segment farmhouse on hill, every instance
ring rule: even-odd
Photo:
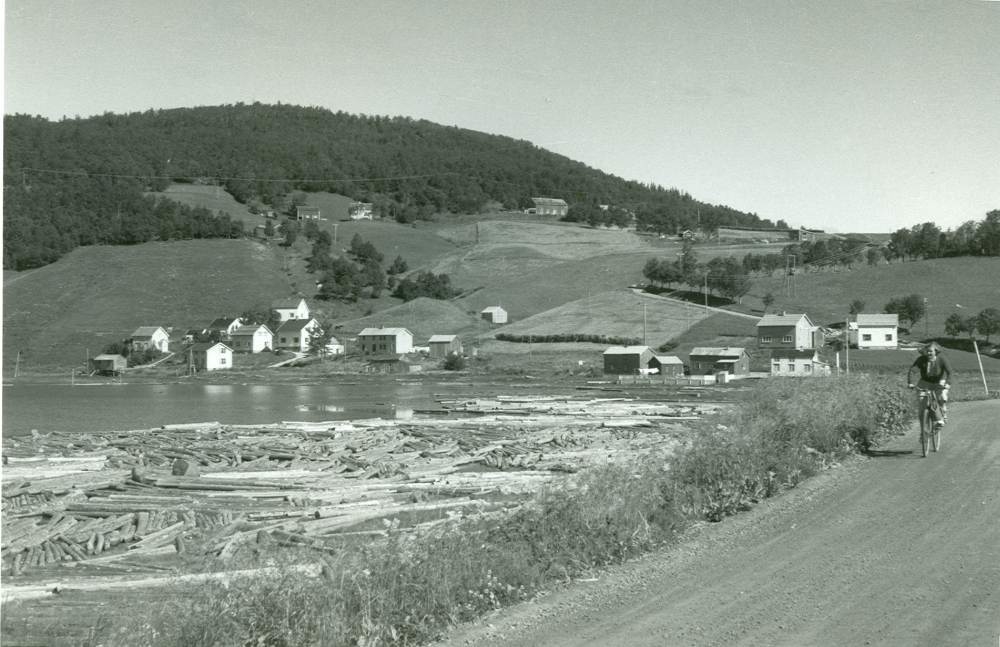
[[[382,327],[380,328],[364,328],[357,337],[360,353],[364,355],[397,355],[412,352],[413,348],[413,335],[408,329],[399,327]]]
[[[319,207],[304,205],[296,205],[296,221],[313,220],[321,220],[321,211]]]
[[[169,341],[169,336],[167,332],[164,328],[156,326],[144,326],[136,329],[129,338],[134,350],[154,350],[161,353],[168,353]]]
[[[749,374],[749,355],[744,347],[696,347],[690,352],[689,359],[690,368],[692,375],[701,374],[725,373],[736,376]]]
[[[821,330],[804,314],[788,314],[784,312],[780,314],[766,314],[756,323],[758,344],[761,349],[791,348],[796,349],[808,349],[820,347],[824,344],[824,338]]]
[[[439,334],[430,336],[428,343],[429,351],[429,356],[437,358],[445,358],[453,354],[461,354],[463,350],[462,344],[460,338],[456,335],[447,335]]]
[[[348,211],[351,220],[373,220],[373,211],[374,213],[373,203],[365,202],[354,202],[350,204]]]
[[[298,352],[305,352],[309,350],[310,342],[313,333],[320,329],[319,323],[313,318],[306,319],[289,319],[280,324],[276,332],[276,348],[291,350]]]
[[[195,371],[208,371],[229,369],[233,366],[232,349],[228,346],[220,342],[200,342],[192,345],[188,350],[188,357],[189,367]]]
[[[649,346],[637,345],[633,346],[613,346],[603,351],[604,373],[618,375],[635,375],[648,369],[654,356],[653,350]]]
[[[481,318],[493,324],[505,324],[508,320],[508,315],[506,310],[499,306],[492,306],[485,308],[480,312]]]
[[[568,205],[565,200],[559,198],[537,197],[533,197],[532,200],[534,207],[528,209],[526,213],[537,215],[548,215],[560,217],[565,216],[568,211]]]
[[[273,302],[272,309],[278,313],[281,323],[293,319],[310,319],[310,311],[307,303],[305,299],[300,297],[289,297]]]
[[[209,335],[218,334],[220,337],[228,339],[229,336],[243,324],[242,319],[238,317],[222,317],[214,320],[204,329],[204,334]]]
[[[898,349],[898,329],[899,321],[898,314],[857,314],[849,324],[849,344],[859,349]]]

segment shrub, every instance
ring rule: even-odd
[[[442,365],[445,370],[454,371],[459,371],[464,369],[466,365],[465,359],[461,354],[453,353],[445,359]]]

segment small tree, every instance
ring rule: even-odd
[[[852,315],[856,315],[861,313],[864,311],[866,303],[860,299],[856,299],[851,302],[849,309],[849,313]]]
[[[926,308],[923,297],[917,294],[912,294],[905,297],[899,297],[891,299],[884,307],[884,312],[890,314],[897,314],[901,321],[905,321],[909,323],[908,329],[916,324],[926,314]]]
[[[768,292],[762,297],[762,301],[764,306],[764,311],[765,315],[770,306],[775,302],[775,298],[772,292]]]
[[[989,344],[990,335],[1000,333],[1000,311],[996,308],[987,308],[980,312],[975,319],[975,327],[978,332],[985,336],[985,341]]]
[[[944,326],[946,334],[952,337],[958,337],[967,330],[967,320],[958,313],[951,313],[945,321]]]
[[[396,275],[404,273],[408,270],[408,266],[405,260],[401,256],[397,256],[392,263],[388,269],[387,273],[390,275]]]
[[[449,355],[444,361],[442,365],[445,370],[454,371],[459,371],[465,369],[465,360],[463,356],[456,353],[454,353]]]

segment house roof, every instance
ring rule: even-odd
[[[136,329],[131,336],[133,338],[150,338],[158,331],[166,332],[161,326],[143,326]]]
[[[667,365],[671,364],[676,365],[683,365],[683,361],[679,357],[670,355],[654,355],[654,358],[662,365]]]
[[[506,312],[503,308],[499,306],[490,306],[483,309],[480,313],[487,313]]]
[[[359,337],[364,336],[373,336],[392,335],[407,334],[412,337],[412,333],[408,329],[400,327],[394,327],[376,328],[370,327],[362,330],[358,335]]]
[[[287,320],[279,325],[277,329],[278,332],[298,332],[313,324],[318,325],[314,318],[309,318],[305,319],[295,319]]]
[[[226,329],[235,322],[240,322],[240,317],[224,317],[222,318],[218,318],[214,320],[207,326],[206,330],[219,330]]]
[[[125,357],[119,354],[99,354],[92,359],[95,361],[103,361],[120,360],[124,361],[127,359]]]
[[[776,349],[771,352],[772,359],[813,359],[817,357],[817,351],[814,349]]]
[[[230,347],[225,344],[221,342],[199,342],[191,345],[190,349],[194,351],[206,351],[217,346],[221,346],[226,349],[232,351]]]
[[[568,206],[565,200],[557,198],[537,197],[530,198],[536,206]]]
[[[804,317],[809,326],[813,326],[813,324],[806,314],[786,314],[766,314],[756,323],[757,327],[768,326],[795,326]]]
[[[289,297],[287,298],[277,300],[272,303],[272,307],[275,309],[297,309],[306,299],[299,297]]]
[[[653,351],[647,346],[636,345],[632,346],[614,346],[609,348],[604,351],[603,355],[634,355]]]
[[[738,357],[746,353],[745,347],[697,347],[692,349],[689,355],[692,356]]]
[[[858,326],[898,326],[899,321],[898,314],[856,314],[855,321]]]
[[[232,333],[230,337],[249,337],[255,335],[262,327],[268,334],[273,335],[273,333],[265,324],[259,324],[258,326],[250,325],[242,327]]]
[[[302,205],[296,205],[296,213],[320,213],[320,208],[316,206]]]
[[[428,343],[449,343],[453,341],[457,338],[457,335],[432,335],[429,339]]]

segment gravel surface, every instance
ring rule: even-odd
[[[668,550],[599,574],[595,579],[570,582],[529,603],[498,612],[473,625],[459,627],[437,647],[475,646],[684,645],[891,645],[1000,645],[1000,401],[953,404],[940,452],[921,459],[916,429],[867,458],[837,467],[754,510],[717,524],[703,524],[691,530],[682,542]]]

